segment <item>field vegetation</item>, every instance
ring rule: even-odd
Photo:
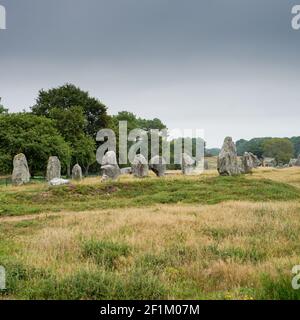
[[[257,169],[253,174],[242,177],[218,177],[215,169],[197,177],[184,177],[178,174],[171,174],[162,179],[152,176],[141,181],[123,175],[118,182],[100,183],[100,178],[89,178],[80,183],[73,183],[69,186],[52,188],[41,182],[21,187],[0,185],[0,262],[7,270],[7,289],[1,292],[1,299],[299,299],[300,292],[291,288],[292,267],[300,263],[300,168],[283,169]]]

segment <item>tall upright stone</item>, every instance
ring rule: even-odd
[[[186,153],[183,153],[182,156],[182,165],[181,163],[182,173],[185,175],[192,175],[196,166],[196,162],[191,156]]]
[[[295,166],[300,166],[300,154],[295,162]]]
[[[246,152],[245,152],[241,160],[242,164],[242,173],[249,174],[247,173],[252,173],[252,171],[255,166],[252,155],[250,153]]]
[[[142,178],[147,177],[149,173],[149,169],[148,162],[145,157],[141,154],[137,154],[139,155],[136,155],[132,163],[132,172],[135,177]]]
[[[103,181],[104,180],[106,180],[110,179],[115,180],[120,176],[121,172],[118,164],[117,161],[116,153],[113,151],[109,151],[103,156],[101,164],[102,176]]]
[[[15,156],[13,162],[13,163],[12,184],[18,186],[25,184],[30,182],[30,174],[26,157],[23,153],[22,153]]]
[[[223,176],[231,176],[238,175],[242,172],[240,172],[240,168],[238,162],[237,152],[235,144],[232,139],[231,137],[226,137],[224,141],[224,143],[220,153],[218,157],[218,161],[217,166],[219,174]]]
[[[72,170],[72,179],[77,181],[81,181],[82,179],[82,169],[80,165],[79,164],[75,164]]]
[[[149,169],[153,171],[158,177],[162,177],[165,175],[166,169],[166,161],[163,157],[156,155],[158,156],[155,156],[150,160]]]
[[[48,161],[47,168],[47,173],[46,177],[48,182],[49,182],[54,179],[60,179],[61,177],[61,164],[59,158],[56,156],[51,156]]]

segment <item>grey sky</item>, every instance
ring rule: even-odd
[[[294,31],[291,27],[291,8],[298,1],[279,0],[84,0],[0,0],[7,10],[7,31],[0,30],[0,94],[3,98],[3,103],[13,111],[19,111],[33,105],[38,91],[70,82],[88,91],[107,105],[111,114],[124,110],[129,110],[142,117],[159,117],[171,128],[204,128],[209,147],[220,146],[225,135],[231,135],[235,139],[262,136],[286,136],[299,135],[299,97],[300,88],[299,75],[300,31]]]

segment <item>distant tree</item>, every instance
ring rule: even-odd
[[[218,156],[221,150],[222,149],[216,148],[209,148],[211,149],[207,149],[205,150],[205,154],[207,157],[211,157]]]
[[[285,138],[270,138],[265,141],[263,145],[264,153],[263,151],[264,156],[276,158],[274,159],[279,163],[288,163],[290,159],[294,156],[294,147],[292,143],[289,139]]]
[[[297,158],[300,154],[300,136],[296,136],[298,137],[292,137],[290,140],[293,144],[295,152],[294,157]]]
[[[236,142],[237,153],[240,157],[241,156],[246,152],[247,152],[247,148],[248,148],[249,141],[248,141],[244,139],[241,139]]]
[[[254,138],[248,141],[243,139],[238,141],[237,140],[236,146],[237,144],[237,152],[239,156],[241,156],[245,153],[243,152],[250,152],[254,154],[260,158],[262,158],[264,153],[264,142],[271,138]]]
[[[14,114],[0,115],[0,173],[10,173],[12,169],[12,161],[14,156],[19,153],[24,153],[27,158],[29,167],[32,175],[45,174],[47,163],[49,156],[58,156],[62,163],[64,169],[69,162],[71,155],[71,150],[69,144],[65,142],[62,136],[58,132],[54,125],[53,121],[44,117],[37,116],[27,113]]]
[[[85,128],[85,132],[93,138],[95,139],[97,132],[102,129],[108,127],[109,122],[109,118],[107,114],[107,107],[95,98],[90,97],[88,92],[83,91],[79,88],[71,84],[64,84],[66,85],[46,91],[42,90],[39,93],[35,106],[32,107],[32,112],[37,115],[43,115],[47,117],[51,117],[51,110],[54,109],[66,110],[75,107],[81,107],[86,121]]]

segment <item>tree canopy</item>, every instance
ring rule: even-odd
[[[86,121],[84,129],[87,134],[95,138],[98,131],[104,128],[107,128],[109,123],[109,118],[107,114],[107,107],[95,98],[90,97],[89,93],[84,91],[72,84],[65,84],[65,85],[45,91],[46,90],[40,90],[36,103],[32,108],[32,112],[37,115],[42,115],[47,117],[51,117],[51,111],[54,109],[65,110],[77,107],[81,107]]]
[[[55,155],[59,157],[64,167],[70,161],[71,149],[68,143],[65,142],[56,129],[53,121],[44,117],[33,115],[29,113],[16,113],[14,114],[10,114],[0,115],[0,172],[5,173],[10,173],[12,169],[12,161],[15,155],[19,153],[24,153],[27,158],[29,167],[32,175],[41,174],[45,174],[47,163],[49,156]]]

